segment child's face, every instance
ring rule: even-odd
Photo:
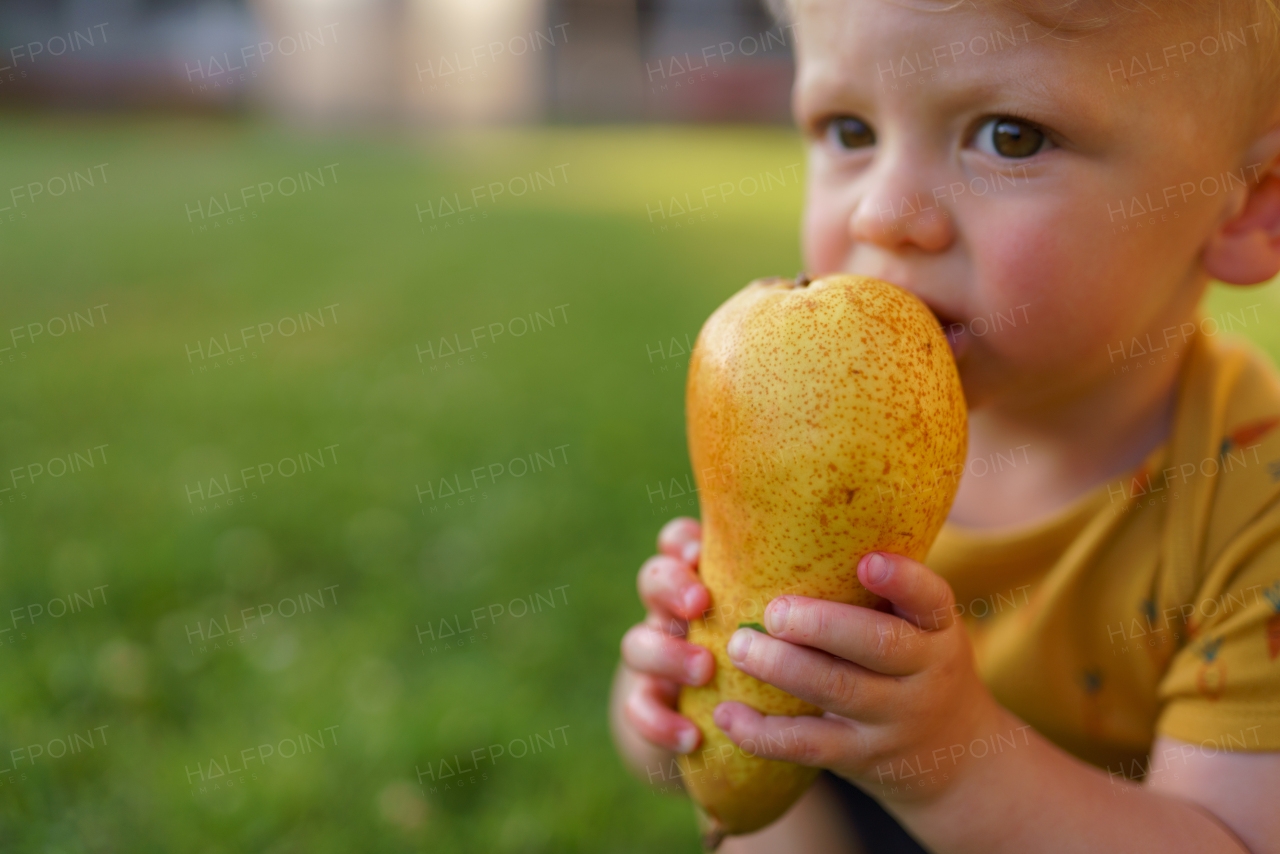
[[[887,0],[799,0],[796,5],[798,62],[793,111],[811,143],[803,242],[809,275],[841,271],[880,277],[917,293],[956,334],[953,343],[970,407],[997,401],[1035,407],[1087,392],[1131,361],[1132,338],[1177,346],[1184,340],[1178,326],[1195,307],[1207,279],[1197,259],[1209,233],[1243,203],[1242,177],[1256,183],[1256,168],[1239,161],[1248,141],[1235,84],[1239,50],[1261,51],[1254,29],[1224,48],[1219,27],[1145,21],[1067,37],[1052,35],[1000,4],[964,4],[953,11],[914,10]],[[1134,57],[1149,71],[1129,86],[1119,68],[1135,74]]]

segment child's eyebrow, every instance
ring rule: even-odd
[[[848,68],[836,67],[821,71],[800,69],[796,89],[797,116],[809,124],[843,110],[864,115],[882,113],[890,99],[911,99],[911,108],[946,114],[963,112],[988,103],[995,113],[1003,109],[1013,109],[1051,124],[1055,119],[1097,127],[1108,122],[1112,112],[1108,99],[1072,97],[1050,78],[1029,72],[1036,66],[1029,62],[1016,64],[995,74],[988,68],[959,69],[947,77],[906,89],[899,80],[897,90],[876,79],[874,70],[849,73]]]

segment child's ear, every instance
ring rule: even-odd
[[[1235,190],[1226,215],[1207,240],[1201,258],[1205,271],[1216,280],[1231,284],[1250,285],[1268,281],[1280,272],[1280,128],[1276,128],[1258,140],[1246,159],[1251,164],[1260,164],[1257,184]]]

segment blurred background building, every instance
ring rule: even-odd
[[[326,124],[357,120],[432,124],[561,121],[787,121],[793,32],[773,20],[760,0],[7,0],[0,4],[0,103],[99,109],[267,110],[298,120]]]

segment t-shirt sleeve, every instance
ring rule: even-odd
[[[1209,741],[1223,751],[1280,751],[1280,533],[1253,535],[1260,544],[1245,559],[1215,568],[1192,600],[1180,607],[1185,620],[1184,643],[1173,657],[1159,685],[1160,710],[1155,729],[1157,733],[1209,748]]]

